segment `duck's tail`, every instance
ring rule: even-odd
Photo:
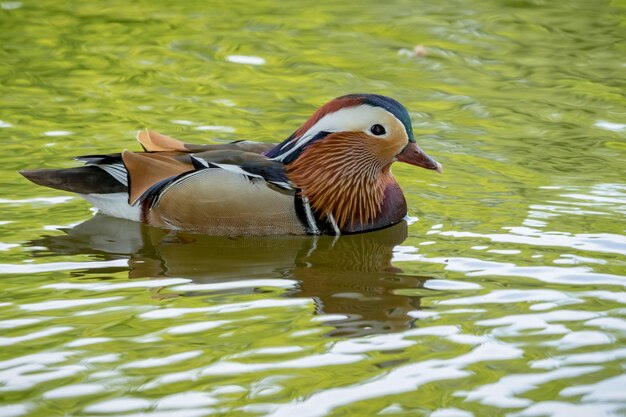
[[[130,206],[128,202],[128,186],[116,179],[112,174],[97,166],[87,166],[63,169],[47,169],[27,170],[19,171],[23,176],[36,184],[60,190],[76,193],[86,200],[103,213],[114,217],[123,218],[136,221],[140,221],[140,208],[136,206]]]
[[[45,169],[25,170],[19,171],[21,175],[36,184],[60,190],[72,192],[85,195],[90,194],[105,194],[127,192],[127,186],[121,183],[108,173],[102,169],[96,166],[85,166],[81,167],[62,169]]]

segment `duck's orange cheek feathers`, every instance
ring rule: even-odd
[[[396,160],[396,156],[400,153],[406,144],[406,140],[397,140],[394,138],[388,138],[382,139],[367,137],[364,142],[369,151],[377,160],[384,161],[386,164],[390,164]]]

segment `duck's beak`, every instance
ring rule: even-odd
[[[403,162],[413,165],[436,171],[441,174],[443,170],[442,165],[430,157],[414,142],[409,142],[407,146],[403,150],[400,154],[397,155],[397,160]]]

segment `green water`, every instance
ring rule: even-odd
[[[626,416],[626,3],[622,1],[432,1],[294,2],[36,1],[0,2],[0,416],[258,416],[287,417],[348,416],[517,417]],[[15,173],[21,168],[74,166],[71,156],[138,148],[133,134],[145,126],[190,142],[248,139],[276,141],[287,137],[323,102],[349,92],[370,92],[392,96],[409,108],[419,144],[446,167],[443,176],[408,166],[393,167],[409,201],[409,223],[375,233],[348,237],[220,238],[172,234],[93,214],[82,199],[31,184]],[[426,57],[410,55],[416,44],[427,47]]]

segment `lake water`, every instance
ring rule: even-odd
[[[622,1],[493,0],[320,2],[86,1],[0,1],[0,416],[18,416],[242,416],[299,417],[344,416],[519,417],[626,416],[626,3]],[[392,95],[410,110],[419,144],[446,167],[443,175],[400,164],[393,169],[408,199],[410,221],[376,233],[342,237],[225,238],[175,234],[93,214],[82,199],[31,184],[17,174],[17,169],[74,166],[71,156],[136,149],[135,131],[147,127],[193,143],[249,139],[278,142],[291,134],[321,103],[352,91]]]

